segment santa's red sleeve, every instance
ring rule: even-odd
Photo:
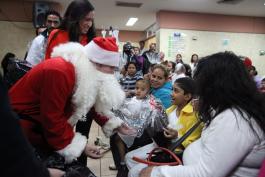
[[[54,69],[54,70],[44,71],[43,76],[42,85],[39,86],[42,87],[40,95],[40,120],[42,125],[43,133],[48,144],[56,151],[60,154],[64,156],[66,161],[70,162],[74,159],[80,156],[84,149],[86,145],[87,141],[86,137],[78,133],[74,133],[73,127],[68,123],[68,119],[71,113],[66,109],[69,109],[71,102],[71,94],[72,96],[75,80],[75,74],[73,69],[69,69],[67,74],[63,71],[58,70]],[[67,67],[66,65],[61,67]]]
[[[109,137],[115,132],[114,130],[120,126],[122,125],[123,121],[120,119],[115,117],[109,118],[100,114],[95,111],[94,106],[92,109],[91,107],[90,113],[93,118],[97,123],[99,125],[102,127],[102,130],[105,135],[105,136]]]

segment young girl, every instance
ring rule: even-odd
[[[134,58],[137,64],[137,72],[143,73],[143,67],[144,61],[144,57],[140,55],[140,48],[138,47],[133,47],[134,53]]]
[[[194,93],[194,81],[191,79],[186,77],[182,78],[176,80],[173,87],[172,100],[172,106],[166,110],[168,116],[169,122],[169,126],[165,129],[164,133],[167,138],[174,140],[184,135],[193,125],[197,123],[198,120],[197,115],[192,106],[191,103]],[[131,177],[138,176],[140,171],[148,165],[135,162],[132,158],[134,156],[144,159],[148,156],[148,152],[158,146],[154,143],[152,143],[143,147],[130,152],[126,154],[126,164],[130,171],[128,176]],[[185,148],[192,142],[199,138],[201,133],[202,127],[200,126],[188,137],[182,143],[183,149]]]
[[[176,64],[181,63],[183,64],[182,57],[182,55],[181,54],[177,54],[176,57],[176,61],[175,59]]]
[[[171,106],[171,101],[172,85],[170,81],[168,81],[168,78],[169,74],[165,66],[161,65],[162,64],[158,64],[154,66],[151,72],[150,78],[151,88],[151,93],[155,98],[160,100],[165,108],[167,109],[168,108]]]
[[[142,75],[138,73],[137,72],[137,67],[135,62],[129,62],[125,67],[127,74],[120,82],[126,94],[126,97],[129,98],[133,96],[134,96],[135,92],[135,85],[137,80],[142,79]]]
[[[199,56],[197,54],[193,54],[191,57],[190,66],[193,73],[195,69],[199,60]]]
[[[167,68],[169,72],[169,79],[171,82],[173,74],[175,71],[176,63],[172,61],[168,61],[167,64]]]

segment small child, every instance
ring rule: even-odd
[[[126,97],[129,98],[133,97],[135,93],[135,87],[136,81],[143,78],[141,74],[137,72],[137,67],[135,62],[129,62],[125,67],[126,72],[126,76],[120,81],[122,87],[126,94]]]
[[[129,150],[137,148],[143,146],[152,142],[151,138],[144,133],[145,128],[149,122],[150,115],[156,115],[149,113],[154,113],[154,109],[156,109],[156,102],[155,98],[149,95],[150,88],[150,84],[148,80],[138,80],[136,83],[135,92],[135,96],[130,99],[125,100],[124,104],[118,110],[114,110],[115,115],[123,120],[129,126],[136,129],[137,133],[134,135],[125,135],[119,134],[113,135],[114,140],[116,145],[119,152],[120,160],[120,165],[117,166],[118,172],[118,176],[125,176],[125,174],[122,175],[124,168],[118,166],[126,166],[124,161],[125,155]],[[162,108],[162,103],[161,106]],[[113,155],[114,157],[114,152]]]

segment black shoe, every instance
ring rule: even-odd
[[[115,177],[127,177],[128,175],[128,170],[126,165],[121,165],[121,166],[118,170],[117,176]]]

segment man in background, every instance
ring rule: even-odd
[[[47,40],[50,32],[54,29],[58,28],[61,22],[61,17],[59,13],[55,11],[51,10],[45,14],[45,24],[46,30],[45,30],[38,35],[38,36],[34,38],[30,47],[27,54],[26,61],[27,61],[33,66],[34,66],[40,63],[44,59],[46,50]]]

